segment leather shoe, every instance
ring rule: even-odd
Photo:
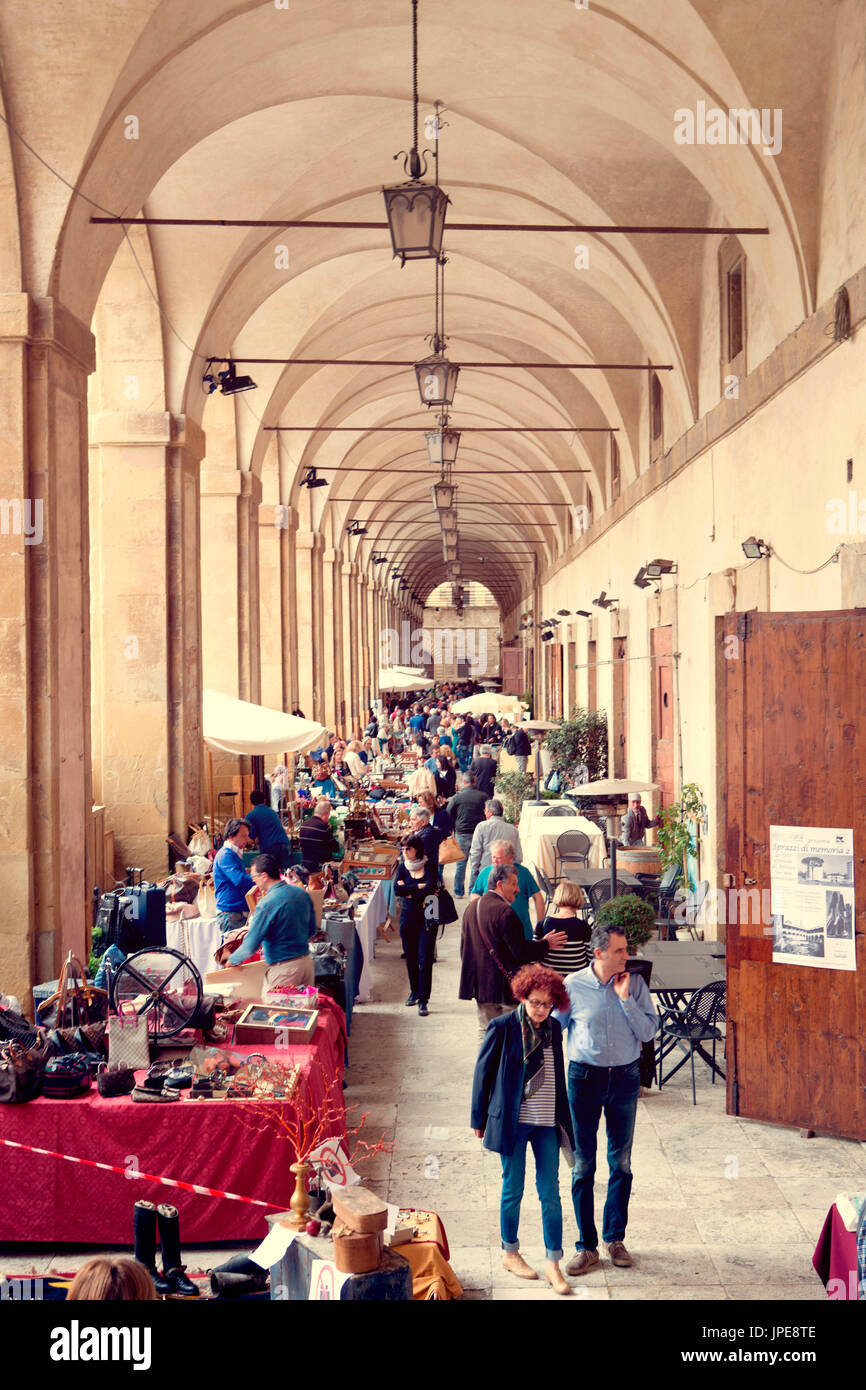
[[[405,1006],[409,1007],[417,1005],[419,1001],[417,995],[411,993],[405,1002]]]
[[[180,1297],[201,1297],[201,1292],[198,1286],[185,1275],[185,1266],[179,1266],[168,1270],[163,1270],[163,1280],[171,1283],[170,1293]]]
[[[418,1006],[418,1010],[419,1016],[427,1017],[429,1012],[427,1004],[428,1003],[421,1001]]]
[[[570,1260],[566,1266],[565,1273],[571,1276],[583,1275],[600,1264],[598,1250],[579,1250]]]
[[[565,1279],[562,1273],[558,1262],[552,1261],[548,1261],[545,1272],[547,1280],[555,1292],[560,1295],[571,1295],[573,1292],[572,1288]]]
[[[620,1267],[633,1267],[634,1261],[622,1241],[614,1241],[606,1244],[606,1250],[613,1265]]]
[[[529,1280],[538,1280],[538,1274],[524,1259],[518,1251],[504,1251],[502,1258],[503,1268],[518,1277]]]

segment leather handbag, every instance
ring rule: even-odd
[[[466,858],[466,855],[458,843],[453,834],[442,841],[439,848],[439,864],[444,865],[461,862]]]
[[[0,1103],[20,1103],[34,1099],[41,1094],[45,1068],[50,1055],[40,1038],[30,1049],[18,1042],[13,1042],[4,1048],[0,1060]]]
[[[78,1052],[50,1059],[45,1066],[43,1081],[43,1094],[47,1099],[74,1098],[91,1087],[92,1081],[91,1067],[86,1057]]]
[[[38,1024],[52,1028],[75,1028],[82,1025],[104,1021],[108,1016],[108,993],[104,990],[98,989],[88,981],[80,961],[70,953],[61,970],[57,991],[39,1005],[36,1011]]]
[[[135,1078],[133,1070],[123,1068],[113,1068],[104,1066],[97,1074],[97,1088],[99,1095],[105,1098],[112,1098],[130,1094],[135,1087]]]
[[[459,916],[457,909],[452,896],[446,888],[442,887],[438,889],[439,917],[439,922],[442,927],[457,921]]]
[[[108,1044],[109,1066],[136,1070],[149,1067],[150,1063],[149,1037],[146,1016],[139,1016],[131,1001],[123,1001],[119,1006],[117,1015],[109,1021],[108,1034]]]

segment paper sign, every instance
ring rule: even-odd
[[[295,1240],[296,1232],[275,1222],[269,1233],[249,1258],[263,1269],[269,1269],[278,1264],[289,1247]]]
[[[342,1287],[350,1276],[346,1273],[338,1271],[334,1262],[316,1258],[312,1262],[308,1301],[328,1301],[340,1299]]]
[[[398,1222],[400,1207],[391,1203],[387,1203],[388,1223],[386,1230],[386,1239],[394,1233]]]
[[[321,1179],[328,1188],[352,1186],[361,1183],[361,1177],[351,1166],[340,1139],[332,1139],[324,1142],[309,1154],[309,1160],[317,1165]]]
[[[771,905],[774,963],[856,971],[853,830],[849,829],[770,826]]]

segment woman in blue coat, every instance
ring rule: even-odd
[[[526,1150],[531,1145],[536,1164],[536,1187],[541,1204],[547,1280],[559,1295],[573,1293],[558,1265],[562,1257],[562,1211],[559,1190],[559,1156],[561,1147],[573,1165],[573,1132],[565,1079],[561,1027],[550,1014],[567,1006],[567,995],[559,973],[536,963],[523,966],[511,979],[511,991],[518,1004],[518,1009],[490,1020],[476,1065],[472,1093],[471,1126],[486,1148],[500,1154],[503,1178],[500,1218],[504,1268],[522,1279],[536,1279],[538,1275],[519,1254],[518,1225],[525,1180]]]

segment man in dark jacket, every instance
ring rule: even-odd
[[[303,822],[299,831],[299,838],[303,867],[311,872],[318,872],[324,863],[330,861],[338,850],[338,846],[330,826],[331,803],[325,798],[321,798],[316,803],[313,815]]]
[[[454,891],[456,897],[463,897],[467,862],[475,827],[484,820],[484,810],[487,799],[486,795],[475,787],[474,778],[471,773],[462,776],[459,783],[460,789],[448,802],[446,808],[454,826],[454,835],[466,858],[456,864]]]
[[[492,755],[491,745],[485,744],[480,747],[478,755],[474,758],[468,771],[475,777],[475,784],[478,790],[484,793],[487,798],[492,797],[497,768],[497,764]]]
[[[481,898],[470,901],[463,917],[461,945],[461,972],[458,997],[465,1000],[476,999],[480,1033],[484,1035],[490,1020],[513,1010],[515,1004],[508,979],[521,965],[542,959],[548,948],[555,949],[566,943],[566,933],[558,931],[549,932],[541,941],[527,941],[522,924],[511,906],[518,891],[518,879],[513,864],[493,867],[488,880],[488,889]]]
[[[527,760],[532,750],[530,740],[526,731],[517,725],[505,744],[505,751],[514,757],[517,763],[517,770],[521,773],[526,773]]]

